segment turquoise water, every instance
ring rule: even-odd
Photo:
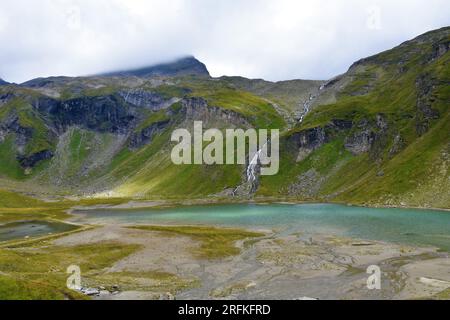
[[[0,241],[4,241],[23,238],[28,237],[33,237],[62,232],[73,230],[77,228],[77,227],[70,224],[56,222],[38,221],[21,221],[19,222],[8,223],[0,226]]]
[[[257,228],[274,229],[277,233],[288,234],[298,232],[307,234],[322,233],[352,237],[371,240],[378,240],[417,245],[431,245],[450,251],[450,212],[431,210],[382,208],[370,208],[329,204],[272,204],[268,205],[247,204],[228,205],[189,206],[161,209],[135,209],[113,210],[109,209],[82,211],[74,212],[82,215],[81,220],[94,223],[115,222],[119,223],[152,224],[200,224],[248,228]]]

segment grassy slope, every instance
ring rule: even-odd
[[[33,184],[42,184],[53,188],[48,192],[55,192],[55,186],[60,189],[56,191],[60,194],[71,194],[72,190],[76,190],[81,187],[90,185],[104,173],[104,168],[109,164],[117,149],[122,147],[122,142],[112,134],[96,132],[74,127],[61,136],[55,151],[54,157],[50,160],[46,168],[34,177],[30,182]]]
[[[226,187],[233,186],[239,183],[242,169],[241,166],[226,166],[186,165],[174,165],[170,158],[170,145],[168,144],[171,130],[169,129],[160,135],[156,136],[152,143],[136,151],[132,151],[125,149],[113,160],[108,175],[112,175],[114,180],[123,179],[123,182],[118,185],[114,190],[121,196],[129,196],[148,197],[153,198],[157,197],[182,198],[197,197],[222,191]]]
[[[31,248],[5,249],[0,249],[0,268],[2,272],[0,276],[0,299],[76,299],[85,298],[80,294],[65,287],[68,275],[65,270],[72,264],[80,266],[82,273],[82,282],[95,277],[102,273],[102,269],[109,266],[114,262],[134,252],[139,247],[131,245],[120,245],[112,243],[103,243],[95,246],[85,245],[72,247],[42,246],[35,246]]]
[[[327,124],[331,119],[368,119],[373,122],[376,114],[383,113],[388,120],[391,134],[400,132],[407,146],[391,159],[387,154],[390,144],[385,146],[381,162],[375,164],[367,154],[353,156],[343,147],[345,135],[340,136],[318,149],[301,162],[296,162],[296,153],[286,140],[282,140],[281,166],[279,175],[262,177],[259,195],[285,196],[289,184],[295,181],[297,176],[313,168],[324,178],[317,199],[341,201],[356,203],[425,205],[450,208],[449,159],[450,116],[448,107],[450,99],[449,53],[428,65],[421,62],[429,52],[428,46],[424,46],[422,53],[407,60],[406,71],[399,75],[394,64],[379,65],[383,61],[395,61],[411,50],[406,46],[399,51],[389,51],[367,62],[352,75],[348,85],[339,94],[336,103],[319,107],[310,114],[296,131]],[[103,269],[139,248],[106,242],[97,246],[79,246],[71,248],[49,247],[43,241],[28,247],[0,249],[0,298],[39,299],[82,298],[65,287],[65,268],[71,263],[80,264],[88,282],[97,285],[116,283],[126,286],[137,274],[105,274]],[[236,166],[217,167],[197,166],[175,166],[170,163],[168,144],[170,129],[136,152],[124,148],[102,168],[83,179],[86,184],[101,180],[120,185],[115,189],[121,196],[164,197],[198,197],[217,192],[228,186],[234,186],[240,182],[243,167]],[[226,87],[223,83],[212,85],[192,82],[189,86],[190,94],[204,96],[211,104],[234,110],[245,115],[256,125],[262,127],[275,127],[284,125],[282,120],[265,101],[247,92]],[[120,203],[127,199],[102,199],[48,203],[5,190],[0,190],[0,223],[26,219],[65,219],[65,210],[77,204]],[[236,254],[235,241],[260,235],[234,230],[211,230],[188,227],[145,227],[151,230],[192,237],[202,243],[195,253],[204,258],[217,258]],[[63,163],[69,164],[61,173],[69,179],[77,180],[79,171],[90,159],[111,144],[111,137],[76,129],[70,137],[57,167],[61,168]],[[416,98],[415,82],[419,74],[428,73],[441,83],[435,87],[433,108],[440,112],[440,118],[432,122],[430,130],[419,138],[415,131]],[[42,121],[24,101],[17,100],[0,108],[0,118],[16,111],[22,126],[34,129],[36,134],[26,149],[27,153],[57,147],[48,137]],[[36,182],[34,174],[49,173],[56,167],[51,165],[38,167],[31,177],[25,175],[15,159],[13,144],[15,136],[9,135],[0,146],[0,175],[8,179]],[[170,291],[193,284],[172,275],[155,271],[138,276],[164,283],[162,290]],[[181,87],[169,86],[163,89],[169,96],[185,92]],[[145,125],[164,118],[162,114],[149,114]]]
[[[74,128],[60,137],[59,145],[44,138],[49,133],[43,126],[42,119],[30,119],[34,111],[21,100],[1,108],[2,115],[11,112],[19,113],[22,125],[29,127],[33,124],[34,135],[29,145],[36,149],[49,148],[55,152],[55,157],[34,168],[32,174],[25,175],[17,160],[13,137],[11,134],[0,146],[2,152],[1,156],[0,175],[4,178],[24,181],[24,184],[38,192],[45,190],[52,194],[68,195],[89,186],[91,190],[114,189],[122,196],[159,197],[195,197],[222,191],[226,187],[237,185],[241,178],[242,166],[174,166],[170,160],[170,132],[174,127],[169,128],[156,137],[152,143],[137,150],[128,149],[127,144],[119,145],[116,138],[112,135]],[[188,77],[179,79],[176,85],[164,84],[155,88],[147,88],[168,98],[176,96],[180,98],[185,95],[205,98],[210,105],[235,111],[244,117],[255,127],[272,128],[283,128],[285,124],[283,119],[267,101],[248,92],[229,87],[226,82]],[[141,115],[143,119],[134,130],[137,133],[155,122],[170,118],[164,111],[153,112],[142,110]],[[90,89],[82,90],[83,95],[111,94],[121,88],[114,82],[99,89]],[[81,80],[90,83],[91,79],[66,80],[59,85],[65,98],[74,94],[68,94],[71,80],[79,87]],[[171,108],[179,111],[179,102]]]
[[[449,164],[448,158],[450,139],[449,113],[450,89],[449,53],[429,63],[424,63],[431,53],[431,44],[408,43],[399,47],[376,56],[362,63],[352,75],[348,85],[340,92],[336,103],[318,107],[307,116],[301,127],[295,128],[293,132],[326,125],[333,119],[343,119],[357,121],[365,118],[374,124],[376,114],[382,114],[387,119],[389,127],[388,132],[389,137],[399,133],[404,140],[406,147],[392,158],[387,153],[393,142],[389,139],[381,153],[381,159],[376,162],[365,154],[357,156],[350,155],[344,148],[343,139],[338,137],[333,141],[321,147],[300,163],[295,162],[296,155],[290,152],[283,152],[279,176],[263,177],[259,195],[286,195],[286,188],[299,175],[313,168],[321,172],[325,180],[320,189],[319,198],[356,203],[393,204],[405,203],[409,205],[420,206],[450,207]],[[431,121],[431,129],[420,138],[416,132],[416,79],[423,74],[429,75],[437,83],[434,88],[432,108],[439,111],[440,115],[439,119]],[[399,73],[398,61],[405,61],[403,73]],[[287,151],[291,147],[284,141],[284,147]]]
[[[43,206],[43,202],[14,192],[3,190],[0,189],[0,208],[12,208],[41,207]]]
[[[14,144],[15,139],[15,135],[11,134],[10,133],[0,145],[0,175],[9,178],[18,180],[24,178],[25,176],[24,172],[16,158],[15,153],[16,152]]]
[[[17,116],[19,125],[23,128],[26,128],[32,131],[31,139],[27,143],[24,152],[25,155],[30,155],[39,151],[52,149],[52,142],[50,138],[44,121],[31,106],[27,102],[20,98],[14,98],[6,104],[0,109],[0,121],[9,116]]]
[[[216,166],[196,165],[174,165],[170,159],[170,149],[175,144],[170,142],[170,134],[175,127],[171,127],[155,137],[152,143],[134,151],[123,149],[112,161],[106,175],[115,181],[122,181],[113,190],[120,196],[132,196],[156,198],[160,197],[179,198],[201,197],[205,195],[219,193],[225,188],[239,185],[244,167],[237,165]],[[208,80],[190,80],[186,83],[182,82],[179,87],[186,87],[191,96],[200,96],[206,99],[210,105],[232,110],[240,114],[256,127],[269,128],[283,128],[285,124],[281,116],[277,114],[270,104],[258,97],[246,92],[226,87],[224,83]],[[157,113],[148,118],[145,123],[165,118]]]
[[[376,114],[383,114],[389,125],[387,142],[377,163],[366,154],[354,156],[344,149],[345,137],[358,129],[353,129],[318,149],[302,162],[297,164],[295,150],[285,139],[281,141],[281,165],[279,175],[262,178],[258,194],[268,196],[285,196],[290,184],[296,181],[297,177],[311,169],[315,169],[323,179],[317,199],[394,204],[404,202],[411,205],[424,204],[449,207],[448,181],[441,178],[448,176],[448,163],[444,155],[448,150],[449,53],[432,62],[424,62],[431,52],[431,43],[421,41],[408,43],[365,60],[352,68],[344,78],[346,86],[333,94],[338,99],[334,103],[317,107],[305,119],[301,126],[293,129],[290,133],[328,124],[331,119],[346,119],[356,122],[365,118],[374,125]],[[174,126],[159,134],[151,143],[136,150],[130,150],[125,145],[117,147],[115,136],[76,129],[68,136],[61,149],[51,141],[43,128],[43,122],[23,100],[16,100],[0,108],[0,118],[16,111],[23,126],[32,128],[36,133],[26,152],[49,148],[57,151],[54,158],[34,169],[32,175],[25,175],[14,155],[14,136],[10,135],[0,145],[0,177],[23,181],[44,190],[51,185],[58,185],[50,191],[67,194],[90,187],[94,190],[108,189],[115,191],[118,196],[151,198],[166,197],[193,198],[221,192],[224,188],[236,186],[241,181],[244,168],[240,166],[174,166],[170,160],[170,133]],[[300,97],[294,89],[302,85],[316,87],[316,82],[291,81],[276,83],[235,78],[201,79],[186,77],[155,88],[144,82],[141,87],[156,91],[165,97],[202,96],[212,105],[235,111],[247,118],[257,128],[285,128],[285,121],[264,98],[280,101],[286,106],[292,104],[288,100]],[[415,131],[417,98],[416,81],[421,74],[427,74],[438,82],[433,91],[434,99],[433,108],[439,111],[440,119],[431,121],[431,129],[420,138]],[[163,112],[148,112],[135,130],[137,132],[156,121],[165,120],[168,116]],[[106,84],[103,88],[82,90],[83,94],[111,94],[122,87],[114,80],[109,84],[101,79]],[[392,158],[387,154],[395,134],[400,134],[406,147]],[[63,90],[71,90],[70,81],[79,86],[85,81],[93,85],[97,79],[80,79],[63,82]],[[436,192],[441,196],[433,198],[428,203],[430,192]],[[442,191],[436,189],[436,185],[442,186]],[[94,166],[95,158],[99,164]]]
[[[63,200],[50,202],[46,202],[38,199],[15,192],[0,189],[0,223],[4,223],[22,220],[65,220],[69,215],[65,212],[72,207],[82,205],[86,206],[102,204],[121,204],[130,200],[127,198],[106,198],[71,200]]]
[[[236,88],[250,92],[254,94],[268,99],[276,103],[281,107],[290,112],[295,111],[301,104],[309,99],[310,93],[315,93],[323,81],[305,80],[292,80],[275,82],[271,82],[260,79],[248,79],[240,77],[221,77],[222,80],[231,84]]]
[[[284,120],[268,102],[261,98],[247,91],[237,89],[230,85],[226,81],[214,80],[198,80],[194,81],[190,80],[189,82],[182,82],[182,85],[190,90],[189,96],[198,96],[203,97],[208,101],[209,105],[216,106],[234,111],[246,117],[252,125],[258,128],[283,128],[285,124]]]
[[[426,134],[412,143],[402,152],[389,161],[385,162],[378,170],[374,167],[366,167],[364,174],[358,177],[354,175],[355,162],[350,163],[343,171],[330,182],[328,189],[332,189],[343,176],[353,176],[353,181],[345,186],[345,191],[336,198],[351,202],[359,202],[363,201],[393,204],[405,203],[415,206],[429,206],[449,208],[450,204],[449,164],[448,160],[441,159],[443,153],[449,154],[448,135],[450,131],[450,118],[448,114]],[[379,169],[385,173],[380,177],[376,175]],[[357,164],[364,167],[368,161]]]

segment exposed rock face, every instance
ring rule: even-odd
[[[31,128],[20,126],[19,119],[16,114],[12,114],[7,116],[1,124],[0,122],[0,143],[2,143],[5,139],[8,134],[14,134],[15,139],[15,143],[17,155],[17,159],[23,168],[31,168],[40,161],[51,158],[53,154],[51,150],[43,150],[39,152],[27,155],[25,155],[25,148],[32,138],[33,134],[33,129]]]
[[[432,52],[429,60],[431,61],[435,60],[439,58],[448,52],[450,47],[450,40],[446,39],[444,39],[444,40],[438,43],[433,44],[432,48]]]
[[[388,127],[388,124],[383,114],[377,114],[376,117],[376,125],[380,131],[386,131]]]
[[[61,101],[45,98],[33,102],[33,106],[42,113],[49,115],[54,125],[59,132],[63,132],[69,127],[75,125],[93,130],[123,134],[137,121],[137,115],[135,110],[127,106],[121,98],[114,95],[108,95],[106,96],[84,97]]]
[[[383,151],[388,144],[389,134],[388,130],[389,128],[388,123],[384,115],[380,114],[376,114],[376,125],[373,130],[374,134],[374,140],[370,150],[369,155],[371,159],[377,161],[382,159],[383,155]]]
[[[119,135],[129,136],[128,147],[135,150],[151,142],[156,134],[160,133],[170,125],[171,119],[158,121],[136,132],[133,131],[142,119],[142,114],[138,108],[143,108],[155,111],[167,108],[174,103],[174,99],[165,99],[161,96],[147,91],[131,90],[127,92],[122,92],[117,95],[96,96],[92,97],[88,96],[66,100],[59,100],[48,97],[41,97],[37,99],[30,97],[26,98],[36,111],[43,117],[51,132],[62,134],[74,126],[99,132],[107,132]],[[240,114],[222,108],[209,106],[203,98],[188,98],[182,100],[182,107],[177,111],[167,110],[168,114],[175,117],[180,121],[202,120],[206,126],[214,127],[225,124],[245,128],[250,126],[246,119]],[[2,122],[0,126],[0,139],[4,140],[7,134],[14,133],[16,137],[16,144],[18,151],[18,159],[24,168],[32,167],[41,160],[52,158],[53,154],[52,150],[45,150],[35,154],[24,156],[24,150],[33,133],[33,129],[21,127],[17,116],[11,116]],[[10,96],[4,95],[0,99],[9,102]]]
[[[48,130],[47,135],[52,139],[68,130],[71,126],[75,126],[99,132],[108,132],[120,135],[128,135],[135,126],[138,121],[138,113],[135,108],[127,105],[121,97],[117,95],[106,95],[108,96],[87,97],[89,96],[66,100],[58,100],[42,96],[36,99],[33,96],[21,97],[31,104],[37,115],[45,124]],[[32,139],[35,129],[31,127],[25,127],[20,123],[18,115],[13,111],[1,120],[0,125],[0,142],[3,142],[8,134],[14,134],[17,158],[21,166],[25,168],[31,168],[36,165],[39,161],[53,157],[53,150],[43,150],[33,154],[26,154],[25,149]],[[16,96],[8,93],[0,96],[0,106],[8,102]],[[148,138],[149,132],[143,132],[142,142]]]
[[[416,107],[416,133],[420,136],[427,132],[429,128],[431,120],[439,118],[439,112],[431,108],[431,106],[434,100],[433,93],[434,84],[432,79],[430,75],[425,74],[420,76],[416,81],[416,86],[418,94],[417,98]]]
[[[16,143],[18,153],[21,154],[23,153],[26,145],[31,138],[34,131],[30,128],[27,128],[20,125],[17,115],[11,114],[4,119],[4,121],[0,123],[0,142],[3,142],[6,136],[11,133],[15,133],[15,145]]]
[[[369,128],[365,128],[359,131],[358,131],[346,138],[344,146],[350,152],[355,155],[361,154],[369,151],[373,143],[374,139],[374,134]]]
[[[298,148],[298,154],[297,161],[301,161],[307,157],[311,152],[317,149],[327,142],[337,133],[341,131],[349,129],[353,126],[351,121],[335,119],[324,127],[317,127],[309,129],[293,134],[290,138]]]
[[[119,94],[125,101],[130,104],[139,107],[143,107],[155,111],[168,108],[171,105],[180,100],[177,98],[166,99],[159,94],[139,89],[131,89],[124,91],[120,91]]]
[[[382,151],[387,143],[388,123],[382,114],[376,114],[375,125],[371,124],[368,120],[364,119],[359,122],[355,131],[345,139],[344,147],[354,155],[358,155],[363,153],[370,152],[371,158],[375,160],[379,158]]]
[[[240,198],[251,198],[251,197],[256,191],[259,185],[259,178],[258,178],[253,182],[246,181],[239,185],[230,192],[229,196]]]
[[[384,115],[378,114],[374,120],[370,121],[366,119],[361,120],[356,124],[348,120],[333,120],[325,126],[308,129],[295,133],[289,138],[298,149],[297,162],[302,161],[315,150],[334,139],[338,135],[342,133],[346,135],[344,142],[345,149],[356,155],[369,152],[371,159],[376,160],[380,158],[384,149],[389,141],[389,125]],[[403,140],[398,133],[394,140],[391,151],[391,156],[398,152],[403,148]]]
[[[327,140],[326,134],[324,128],[318,127],[303,131],[295,135],[294,139],[296,140],[297,145],[299,149],[297,159],[297,161],[301,161],[307,157],[310,153],[324,144]]]
[[[1,107],[5,104],[9,102],[10,100],[14,98],[14,95],[11,93],[8,93],[0,95],[0,107]]]
[[[53,152],[49,150],[44,150],[33,154],[29,156],[18,156],[17,158],[23,168],[31,168],[35,166],[38,162],[44,160],[49,159],[53,156]]]
[[[132,149],[136,149],[141,147],[151,142],[154,136],[159,133],[163,131],[169,124],[170,120],[166,120],[162,121],[156,122],[151,125],[150,126],[143,129],[139,132],[138,133],[134,133],[130,138],[129,147]]]
[[[207,125],[221,124],[223,126],[224,124],[228,126],[233,125],[240,128],[247,128],[251,127],[248,121],[241,115],[233,111],[221,108],[208,105],[207,101],[205,99],[197,97],[193,97],[191,98],[187,98],[182,100],[182,107],[181,111],[184,116],[186,120],[203,121]]]
[[[400,152],[405,146],[405,144],[404,140],[400,134],[399,133],[394,136],[393,143],[389,151],[389,156],[392,157],[396,154]]]
[[[312,198],[317,196],[321,186],[325,179],[326,178],[322,176],[314,169],[309,169],[309,170],[297,177],[297,181],[290,185],[287,191],[289,195],[298,195],[300,194],[307,198]]]

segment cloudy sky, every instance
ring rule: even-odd
[[[404,41],[429,30],[450,25],[450,0],[321,0],[67,0],[0,0],[0,77],[6,80],[19,83],[39,76],[66,75],[75,76],[144,66],[173,59],[177,57],[192,54],[205,63],[213,76],[234,75],[275,80],[298,78],[327,79],[346,70],[351,63],[358,59],[392,47]]]

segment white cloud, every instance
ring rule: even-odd
[[[0,77],[10,81],[20,82],[39,76],[62,75],[81,75],[153,64],[187,54],[193,54],[205,63],[214,77],[226,74],[276,80],[295,78],[325,79],[345,71],[353,61],[389,48],[401,42],[432,29],[449,25],[450,2],[446,0],[375,0],[371,1],[351,0],[312,0],[306,1],[290,0],[161,0],[2,0],[0,4]]]

